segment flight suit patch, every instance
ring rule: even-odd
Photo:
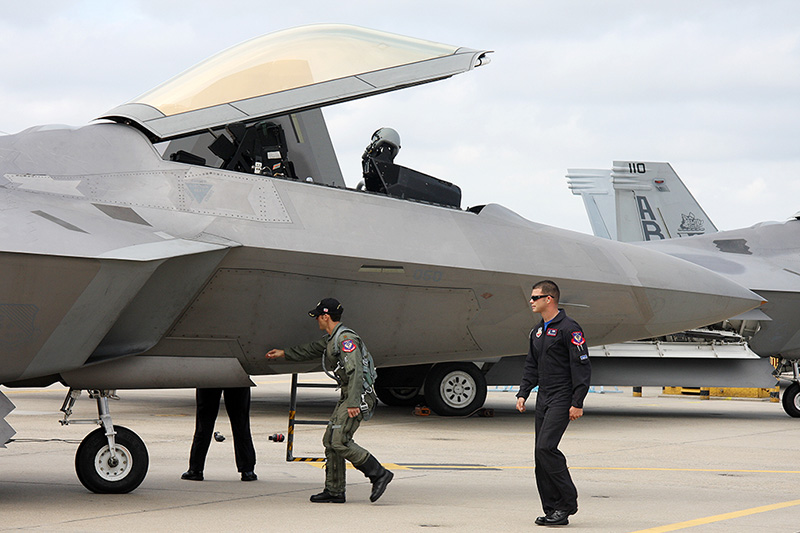
[[[353,352],[356,348],[356,344],[353,340],[347,339],[348,340],[344,340],[341,344],[342,351],[346,353],[349,353]]]
[[[579,332],[572,332],[572,343],[577,346],[581,346],[585,343],[585,339],[583,337],[582,332],[578,331]]]
[[[536,336],[537,338],[541,337],[543,330],[541,327],[536,331]]]
[[[548,336],[557,336],[558,330],[554,328],[548,328],[546,334]]]

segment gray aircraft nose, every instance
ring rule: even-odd
[[[634,263],[638,265],[637,277],[644,289],[653,316],[650,333],[654,336],[663,335],[665,330],[679,331],[724,320],[759,306],[765,301],[762,297],[730,279],[705,268],[681,259],[661,254],[655,255],[647,254],[647,256],[632,258]]]
[[[612,288],[602,289],[588,296],[588,308],[581,312],[592,314],[605,343],[659,336],[716,323],[759,306],[765,301],[761,296],[721,275],[687,261],[627,244],[606,241],[593,244],[595,251],[590,257],[591,265],[611,272],[614,262],[621,273],[629,274],[630,278],[622,280]]]
[[[527,220],[500,206],[487,206],[480,214],[504,225],[503,231],[475,232],[481,241],[473,240],[485,266],[491,270],[524,273],[524,284],[542,279],[551,279],[560,285],[563,308],[583,326],[592,345],[605,344],[654,337],[712,324],[759,306],[763,300],[759,295],[721,275],[687,261],[642,247],[542,225]]]

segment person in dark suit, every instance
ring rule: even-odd
[[[250,387],[236,387],[234,388],[197,388],[196,393],[196,425],[190,455],[189,470],[182,474],[181,479],[197,481],[202,481],[204,466],[219,409],[220,397],[224,394],[225,407],[232,427],[236,465],[243,481],[254,481],[258,479],[254,471],[256,456],[250,429],[249,413],[251,400]]]

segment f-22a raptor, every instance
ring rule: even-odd
[[[58,381],[71,388],[62,410],[68,415],[81,389],[97,399],[100,426],[80,444],[75,463],[80,481],[91,491],[120,493],[134,490],[145,477],[149,458],[144,444],[134,432],[112,423],[108,399],[118,389],[250,386],[250,375],[314,371],[320,366],[265,360],[266,349],[300,343],[315,332],[304,318],[307,307],[325,296],[344,302],[347,322],[366,339],[379,368],[424,363],[441,365],[443,384],[454,362],[523,354],[532,319],[527,303],[531,282],[550,277],[563,287],[563,300],[593,343],[609,343],[669,333],[724,319],[760,305],[761,298],[726,278],[691,263],[643,248],[535,224],[496,204],[462,208],[459,186],[393,163],[400,142],[392,135],[376,135],[365,156],[364,187],[346,188],[322,113],[324,106],[448,78],[488,63],[488,51],[468,49],[344,25],[317,25],[275,32],[228,49],[83,127],[39,126],[0,139],[0,382],[7,386],[46,386]]]
[[[785,222],[763,222],[748,228],[719,231],[668,162],[614,161],[612,170],[569,170],[567,177],[573,193],[582,197],[595,235],[626,242],[637,242],[644,248],[658,251],[689,261],[725,276],[763,296],[767,301],[761,308],[703,329],[681,334],[679,343],[688,352],[701,353],[697,348],[711,344],[720,347],[744,343],[765,360],[752,362],[754,371],[761,367],[774,371],[766,359],[772,357],[780,359],[776,374],[784,374],[791,383],[783,393],[782,405],[789,416],[800,417],[800,240],[800,217],[796,215]],[[673,371],[685,366],[680,379],[668,384],[694,385],[686,381],[706,380],[696,384],[707,386],[735,386],[724,372],[737,362],[732,359],[692,360],[684,357],[680,360],[673,359],[667,363]],[[703,375],[697,365],[715,365],[711,373]],[[636,351],[635,346],[628,346],[630,352]],[[749,364],[738,360],[739,365]]]

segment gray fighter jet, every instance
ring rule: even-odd
[[[532,281],[551,277],[563,287],[563,300],[592,343],[607,343],[665,334],[717,321],[760,305],[761,298],[719,274],[661,253],[530,222],[497,204],[462,209],[458,186],[393,163],[400,137],[388,130],[377,131],[364,156],[364,185],[346,188],[320,107],[450,77],[487,63],[487,53],[349,26],[319,25],[282,31],[251,40],[217,55],[83,127],[40,126],[0,138],[0,347],[0,383],[10,386],[44,386],[58,381],[72,388],[62,408],[67,417],[81,389],[97,399],[100,427],[83,441],[76,456],[77,477],[94,492],[128,492],[140,484],[147,470],[147,450],[136,434],[112,423],[107,401],[120,388],[250,386],[249,375],[314,371],[320,366],[266,360],[265,350],[306,341],[319,334],[304,313],[321,297],[335,297],[345,304],[345,320],[367,341],[379,367],[494,358],[523,353],[531,319],[527,302]]]
[[[690,333],[682,337],[684,344],[703,345],[711,339],[717,342],[745,342],[762,358],[780,357],[780,368],[792,383],[784,392],[782,403],[789,416],[800,417],[800,314],[797,310],[800,303],[800,220],[797,215],[786,222],[764,222],[748,228],[719,232],[669,163],[614,161],[612,170],[569,170],[567,176],[572,193],[582,196],[595,235],[627,242],[639,242],[643,248],[660,251],[715,271],[763,296],[768,301],[761,308],[715,325],[712,330]],[[698,379],[727,379],[721,374]],[[719,361],[718,370],[730,365],[729,361]],[[697,379],[697,371],[691,371],[691,378]],[[697,340],[698,336],[706,337],[704,341]]]

